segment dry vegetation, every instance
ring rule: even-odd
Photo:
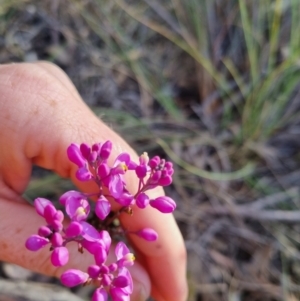
[[[100,117],[108,123],[139,151],[158,152],[172,159],[176,165],[175,182],[167,192],[177,200],[178,208],[175,215],[184,236],[189,256],[190,301],[274,301],[280,300],[295,301],[300,299],[300,138],[300,0],[163,0],[140,0],[8,1],[0,0],[0,63],[42,59],[52,61],[64,69],[72,79],[84,99]],[[28,199],[38,195],[55,195],[70,184],[46,173],[43,177],[35,176],[27,193]]]

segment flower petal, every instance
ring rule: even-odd
[[[99,287],[98,290],[97,288],[93,294],[92,299],[92,301],[107,301],[108,299],[108,295],[106,291],[104,291],[106,290],[102,288],[100,289]]]
[[[115,250],[115,254],[117,258],[117,260],[121,259],[123,257],[127,254],[131,252],[130,251],[126,245],[125,243],[121,242],[119,242],[116,246]]]

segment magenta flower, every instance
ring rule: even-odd
[[[122,153],[116,158],[107,180],[105,181],[106,185],[109,189],[110,193],[114,198],[118,199],[122,194],[125,188],[126,183],[125,182],[123,176],[127,171],[128,170],[133,170],[136,168],[136,164],[132,161],[131,162],[130,155],[126,152]]]
[[[66,212],[72,221],[83,221],[87,218],[90,211],[90,206],[88,200],[82,197],[73,196],[69,196],[65,201],[65,204]]]
[[[110,292],[111,296],[114,301],[130,301],[130,294],[132,294],[133,288],[133,283],[131,275],[127,268],[124,267],[119,270],[118,277],[123,276],[127,281],[128,285],[124,287],[120,287],[116,286],[115,287],[111,287]],[[121,284],[122,286],[124,285],[122,284]]]
[[[111,244],[111,238],[108,232],[104,230],[99,232],[92,226],[86,222],[80,222],[83,227],[82,233],[83,241],[81,241],[82,246],[92,254],[94,255],[99,247],[101,247],[105,249],[107,254]]]
[[[117,258],[117,263],[113,263],[108,266],[104,265],[107,258],[107,251],[103,248],[98,248],[94,255],[96,265],[92,265],[88,267],[88,273],[86,273],[72,269],[65,272],[61,275],[61,281],[65,286],[72,287],[81,284],[93,281],[98,284],[98,286],[93,295],[92,300],[107,300],[108,297],[106,291],[108,290],[114,301],[123,300],[130,300],[130,295],[133,290],[133,282],[130,273],[126,267],[133,264],[133,259],[129,264],[129,260],[124,258],[129,258],[131,253],[123,242],[117,244],[115,251]]]
[[[103,196],[101,196],[97,201],[95,205],[95,212],[96,214],[100,220],[104,220],[107,217],[111,210],[111,206],[108,200]]]
[[[172,163],[166,161],[157,155],[150,160],[146,152],[139,157],[139,164],[132,161],[129,154],[125,152],[118,155],[111,167],[108,163],[113,147],[112,142],[108,140],[102,143],[96,143],[90,146],[84,143],[79,145],[72,143],[67,150],[68,159],[77,166],[75,177],[81,181],[94,181],[98,188],[91,196],[97,196],[97,200],[93,208],[94,214],[89,218],[91,207],[86,194],[75,191],[68,191],[59,198],[59,202],[65,207],[66,213],[71,220],[68,226],[64,227],[64,213],[56,209],[48,199],[38,198],[33,202],[37,213],[45,219],[45,225],[40,226],[36,234],[30,236],[26,241],[25,245],[28,250],[37,251],[49,244],[51,264],[57,267],[67,264],[69,257],[69,252],[66,246],[71,242],[76,242],[80,253],[87,251],[93,255],[95,263],[88,267],[87,273],[74,269],[68,270],[61,275],[61,281],[65,286],[72,287],[76,285],[94,283],[97,287],[92,297],[92,301],[108,301],[108,293],[114,301],[129,301],[133,290],[133,282],[128,267],[133,265],[135,258],[124,242],[118,242],[115,249],[116,261],[110,264],[106,263],[112,242],[111,233],[114,237],[124,233],[132,233],[148,241],[156,241],[159,235],[151,228],[145,228],[135,232],[124,230],[111,222],[120,214],[132,214],[136,204],[138,208],[143,209],[149,205],[163,213],[172,213],[177,205],[171,198],[163,196],[151,200],[145,192],[158,186],[166,186],[171,184],[174,171]],[[136,192],[129,192],[126,187],[125,174],[129,171],[134,171],[138,185]],[[115,212],[111,212],[111,205],[109,200],[115,201],[122,207]],[[99,219],[95,221],[95,215]],[[101,231],[97,229],[106,229]]]
[[[84,198],[84,195],[80,192],[72,190],[70,191],[68,191],[64,193],[64,194],[60,196],[59,200],[60,204],[62,204],[64,207],[67,199],[73,197],[71,198],[75,198],[79,199]]]
[[[132,266],[134,263],[135,258],[134,256],[123,242],[119,242],[116,246],[115,250],[115,254],[117,258],[117,264],[119,268],[125,267],[128,266]]]

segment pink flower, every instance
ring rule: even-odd
[[[128,170],[132,170],[136,168],[136,164],[132,161],[131,162],[130,155],[126,152],[122,153],[116,158],[107,180],[105,185],[108,186],[111,195],[115,198],[119,198],[122,194],[125,188],[125,182],[123,176],[127,171]]]
[[[134,263],[135,258],[134,256],[123,242],[119,242],[116,246],[115,250],[115,254],[117,258],[117,263],[120,268],[127,266],[132,266]]]
[[[95,212],[96,214],[100,220],[104,220],[107,217],[111,210],[111,206],[108,200],[103,196],[101,196],[97,201],[95,205]]]
[[[88,200],[82,197],[78,198],[75,194],[75,196],[71,196],[65,200],[65,204],[66,212],[71,219],[71,220],[76,221],[81,221],[86,220],[90,211],[90,206]]]

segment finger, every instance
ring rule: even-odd
[[[13,155],[13,177],[11,172],[12,166],[5,164],[11,157],[11,151],[6,152],[2,163],[2,167],[6,182],[16,191],[22,192],[27,184],[24,175],[31,172],[28,161],[36,163],[43,167],[54,170],[63,176],[71,176],[82,190],[96,189],[82,183],[78,183],[74,176],[76,167],[68,162],[66,155],[66,148],[72,142],[79,143],[84,142],[89,143],[102,142],[110,138],[114,145],[112,157],[116,157],[119,152],[128,151],[136,161],[137,157],[133,150],[115,133],[92,114],[85,104],[81,101],[74,101],[73,96],[65,87],[54,82],[52,77],[45,76],[45,70],[40,70],[39,66],[35,66],[35,72],[28,73],[28,66],[24,64],[16,70],[4,73],[0,71],[0,82],[2,93],[7,99],[12,99],[15,106],[23,108],[34,108],[34,112],[28,112],[16,118],[15,110],[10,105],[6,105],[5,112],[9,112],[11,117],[10,122],[6,122],[7,126],[7,137],[12,148],[16,144],[20,146]],[[183,241],[172,215],[163,215],[150,208],[143,210],[137,210],[132,219],[127,216],[122,217],[123,226],[130,230],[146,227],[152,227],[158,232],[160,237],[158,241],[153,243],[146,243],[137,237],[132,237],[133,244],[144,256],[145,263],[150,272],[150,276],[155,290],[159,291],[163,299],[157,299],[179,301],[185,300],[186,292],[185,271],[186,257]],[[128,178],[128,185],[131,190],[136,189],[137,181],[133,178]],[[151,193],[158,195],[162,195],[162,190],[156,190]],[[24,132],[26,127],[26,135],[20,136],[20,131]]]
[[[50,259],[51,252],[47,246],[36,252],[32,252],[25,249],[25,240],[31,235],[36,233],[38,228],[46,223],[41,217],[37,215],[34,209],[26,204],[21,204],[4,199],[0,199],[0,250],[0,260],[9,262],[13,262],[24,267],[44,274],[59,277],[66,270],[71,268],[79,269],[86,272],[88,265],[94,264],[92,256],[86,252],[82,254],[78,252],[78,248],[76,243],[71,243],[68,248],[70,252],[70,261],[66,266],[57,268],[52,265]],[[150,294],[150,280],[144,268],[138,263],[131,267],[131,273],[134,283],[134,290],[132,296],[132,300],[137,301],[141,301],[141,293],[144,301]],[[109,264],[116,261],[116,257],[111,250],[107,262]],[[7,219],[7,215],[14,218]]]

